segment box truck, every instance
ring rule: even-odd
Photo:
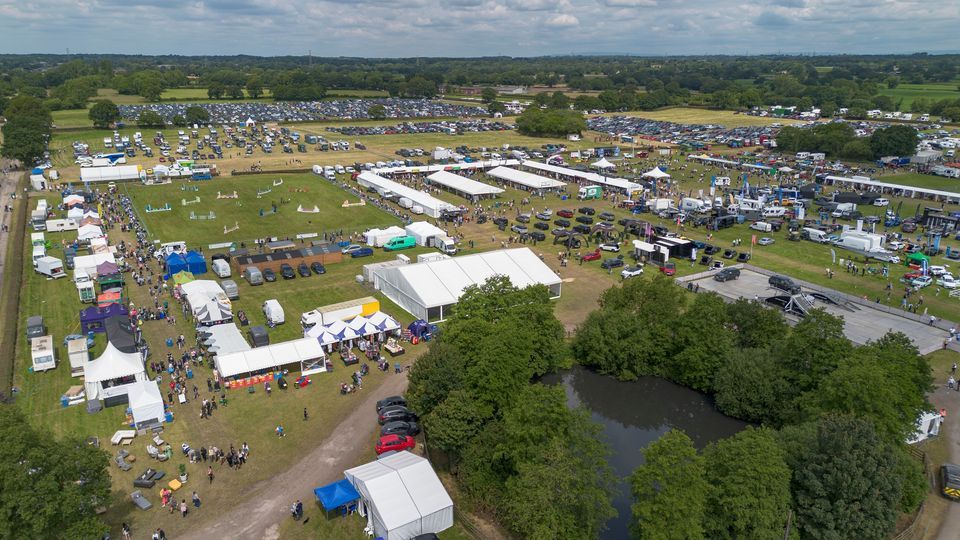
[[[601,186],[593,185],[588,186],[580,187],[578,194],[578,199],[582,200],[601,199],[602,197],[602,190]]]

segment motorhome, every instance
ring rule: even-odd
[[[683,198],[681,201],[680,210],[687,212],[705,212],[710,210],[710,203],[694,198]]]
[[[34,260],[34,267],[36,272],[51,278],[56,279],[67,275],[64,270],[62,260],[49,256],[44,256]]]

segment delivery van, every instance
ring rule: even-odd
[[[229,300],[235,300],[239,299],[239,293],[238,286],[236,282],[232,280],[224,280],[221,282],[221,286]]]
[[[267,321],[268,325],[272,327],[281,324],[285,323],[285,318],[283,309],[277,299],[270,299],[263,303],[263,311]]]
[[[255,266],[249,266],[244,269],[243,274],[243,278],[246,279],[251,286],[262,285],[264,282],[263,276],[260,270]]]
[[[416,246],[416,239],[412,236],[399,236],[391,239],[384,244],[384,251],[393,251],[410,248]]]
[[[229,263],[223,259],[213,259],[211,262],[211,266],[213,271],[218,277],[223,278],[227,278],[231,276],[231,271]]]

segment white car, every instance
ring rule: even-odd
[[[946,289],[955,289],[960,287],[960,281],[955,280],[953,276],[949,274],[942,274],[936,281],[937,285]]]
[[[643,267],[638,265],[636,266],[629,266],[623,269],[620,276],[624,279],[626,279],[642,275],[643,273]]]
[[[934,265],[929,267],[929,273],[933,276],[941,276],[948,273],[947,265]]]
[[[921,288],[931,285],[933,281],[932,277],[928,276],[922,276],[912,280],[911,283],[914,287]]]
[[[884,207],[889,205],[889,200],[884,198],[878,198],[874,200],[873,205],[879,207]]]
[[[347,255],[362,249],[362,246],[355,244],[351,244],[351,245],[344,247],[341,251],[343,254]]]
[[[758,240],[758,245],[763,246],[771,245],[775,242],[773,238],[767,237],[763,237]]]
[[[619,252],[620,248],[619,244],[611,242],[600,244],[599,248],[604,251],[615,252]]]
[[[892,241],[887,243],[887,248],[894,251],[899,250],[904,248],[906,244],[904,242],[898,241]]]

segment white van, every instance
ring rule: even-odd
[[[888,199],[884,198],[878,198],[873,201],[873,205],[879,207],[883,207],[888,206],[890,201]]]
[[[213,259],[211,262],[211,266],[212,270],[218,277],[223,278],[227,278],[231,276],[231,271],[229,263],[225,260],[221,259]]]
[[[827,234],[823,231],[818,229],[806,227],[802,229],[802,236],[806,237],[809,240],[818,243],[827,243]]]
[[[772,225],[768,223],[761,221],[752,223],[749,227],[750,229],[755,230],[762,232],[772,232]]]
[[[782,207],[776,206],[768,206],[763,209],[762,213],[763,217],[767,218],[776,217],[783,217],[786,213],[786,209]]]
[[[268,325],[272,327],[281,324],[285,323],[285,318],[283,309],[277,299],[270,299],[263,303],[263,311],[267,321]]]

